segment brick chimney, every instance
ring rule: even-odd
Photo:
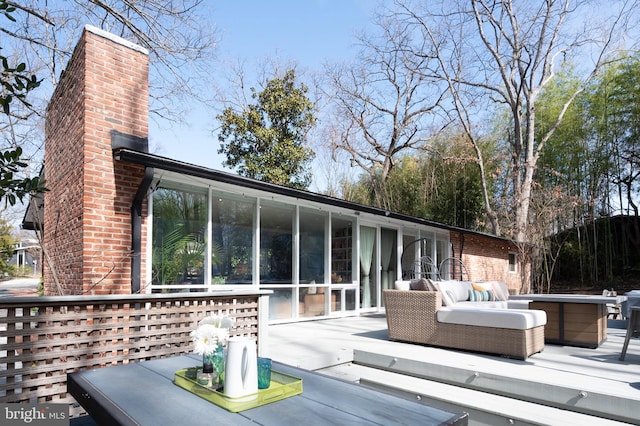
[[[132,232],[132,204],[144,173],[144,166],[113,161],[112,135],[130,136],[137,141],[144,141],[145,149],[148,132],[148,52],[141,47],[91,26],[86,26],[48,106],[45,133],[45,177],[48,190],[44,198],[45,295],[72,294],[126,294],[131,292]],[[146,218],[146,200],[143,205],[143,222]],[[142,240],[146,238],[143,224]]]

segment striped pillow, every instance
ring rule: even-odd
[[[497,299],[496,298],[492,290],[469,290],[469,301],[475,302],[480,301],[494,301]]]

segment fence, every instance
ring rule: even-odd
[[[70,416],[76,416],[83,411],[67,392],[66,383],[67,373],[83,370],[193,353],[193,348],[190,334],[200,319],[212,314],[224,314],[235,319],[235,326],[231,331],[232,336],[239,335],[257,337],[259,349],[268,312],[266,296],[270,291],[226,291],[213,293],[183,293],[142,295],[77,296],[10,298],[0,300],[0,402],[67,403],[71,405]]]

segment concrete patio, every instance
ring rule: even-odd
[[[330,375],[399,394],[411,399],[450,410],[470,412],[470,424],[478,425],[515,424],[583,425],[592,424],[640,424],[640,339],[632,339],[624,362],[618,360],[626,332],[624,320],[609,320],[607,340],[597,349],[591,349],[547,344],[544,351],[521,361],[499,357],[389,341],[385,316],[379,314],[346,318],[322,320],[269,326],[266,355],[280,362]]]

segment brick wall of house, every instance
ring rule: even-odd
[[[45,158],[45,180],[49,190],[45,195],[44,247],[49,259],[45,259],[45,294],[125,294],[131,292],[131,206],[144,171],[142,166],[114,162],[111,145],[111,131],[147,138],[148,130],[148,54],[141,48],[92,27],[86,27],[52,97],[47,111]],[[146,216],[146,204],[143,208],[143,221]]]
[[[528,277],[528,265],[523,272],[519,263],[517,272],[509,272],[509,253],[516,253],[519,259],[518,249],[516,245],[505,240],[474,234],[462,234],[455,232],[451,232],[450,237],[455,257],[459,258],[462,251],[462,262],[468,270],[470,281],[490,281],[495,280],[506,282],[511,293],[516,294],[523,292],[522,285],[522,277]]]

